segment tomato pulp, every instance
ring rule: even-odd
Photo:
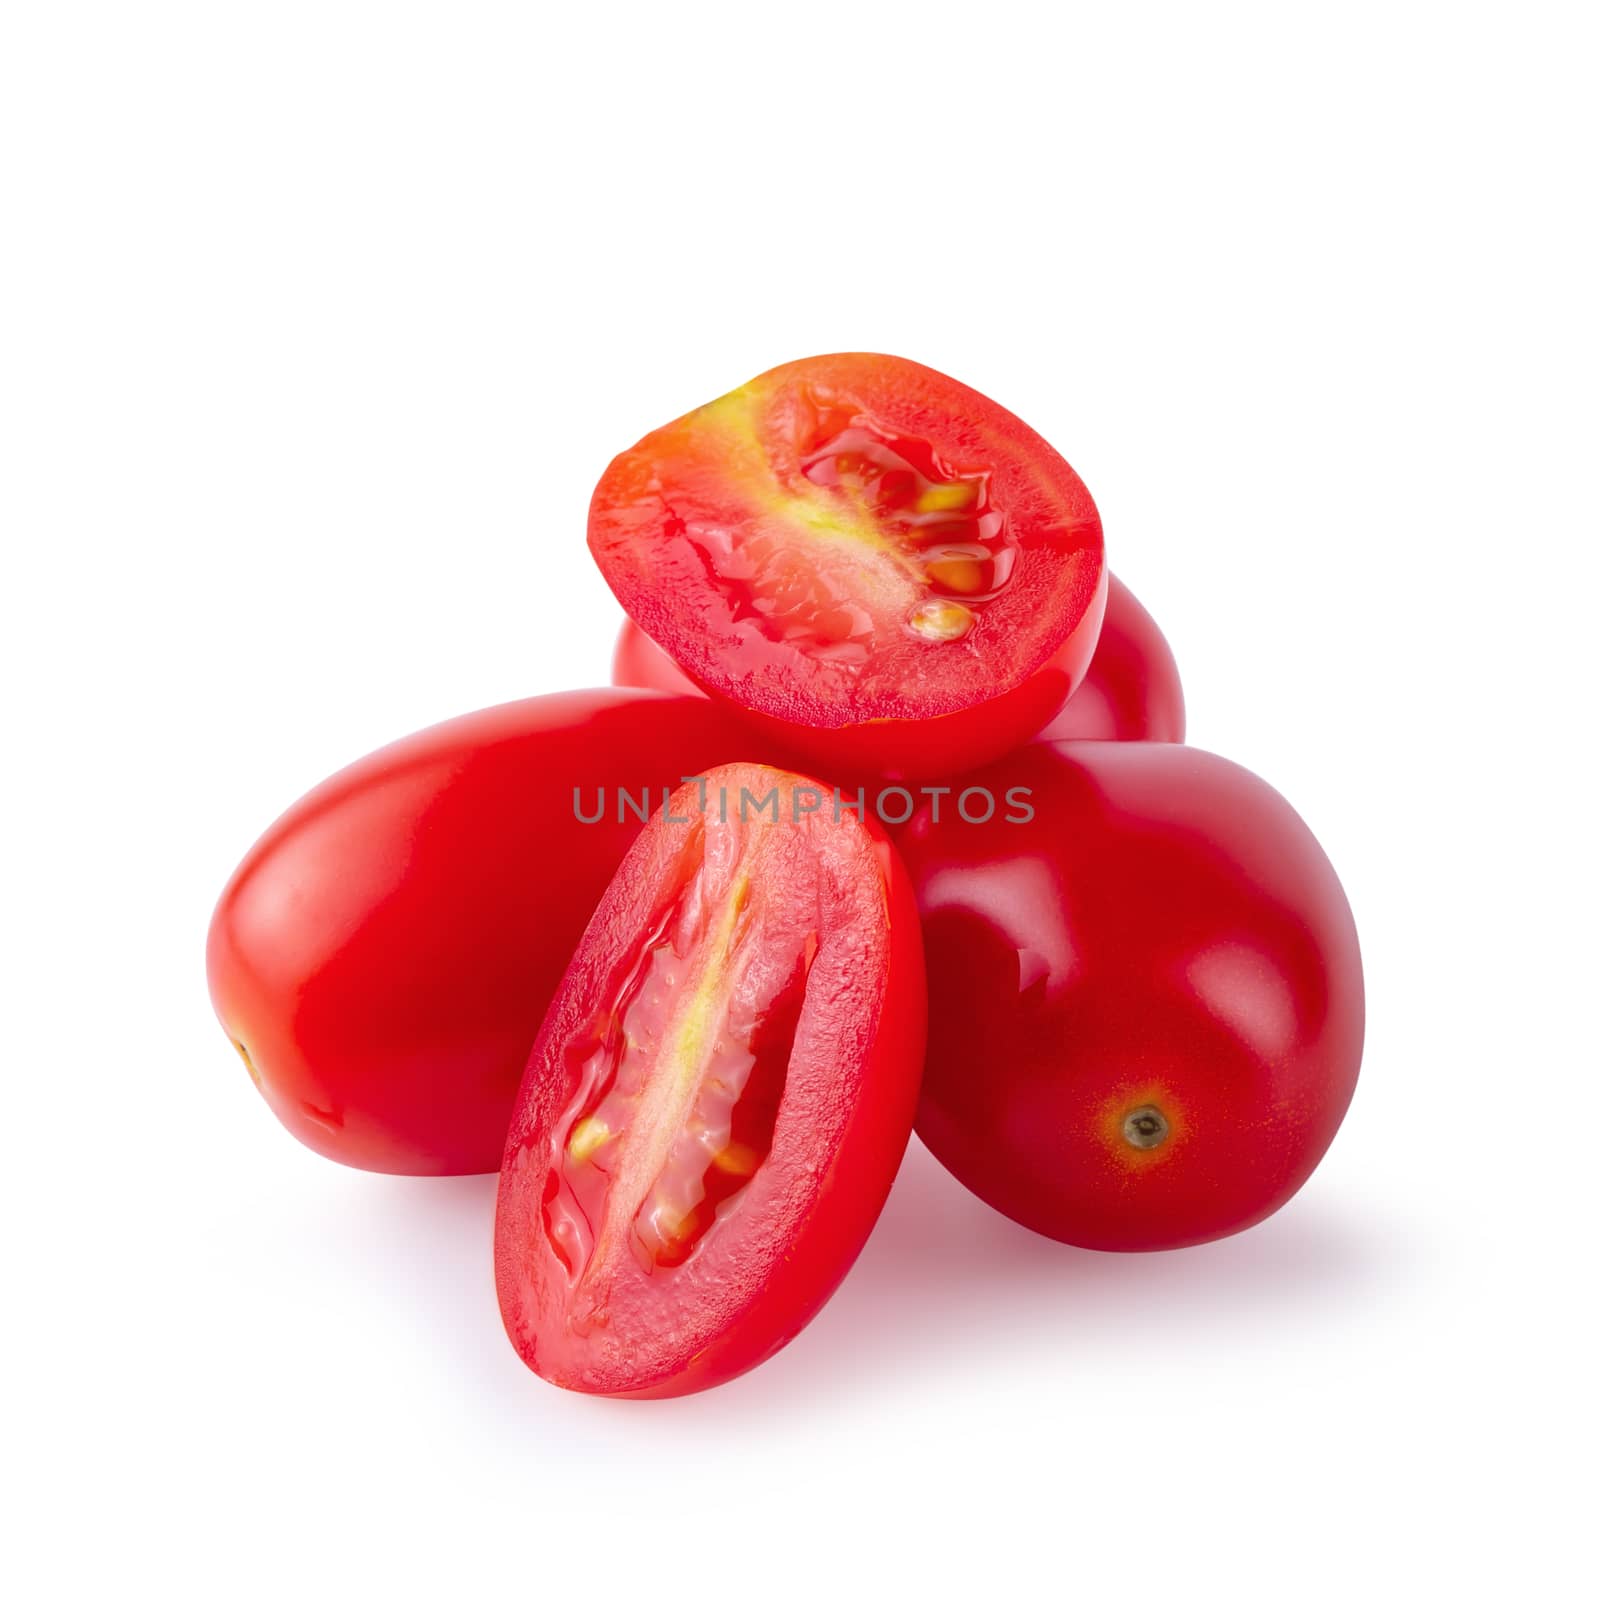
[[[1037,738],[1044,741],[1074,738],[1145,740],[1182,743],[1185,731],[1185,705],[1176,662],[1168,643],[1153,618],[1116,574],[1110,574],[1104,619],[1089,669],[1067,703]],[[700,693],[696,685],[631,619],[624,619],[614,651],[612,678],[615,683],[676,693]]]
[[[212,1004],[264,1097],[288,1129],[315,1151],[352,1166],[393,1173],[448,1174],[497,1170],[512,1106],[533,1037],[588,918],[649,809],[691,772],[750,752],[750,731],[705,700],[604,689],[538,697],[454,719],[383,749],[330,778],[284,814],[253,847],[225,887],[209,929],[207,961]]]
[[[1114,1250],[1158,1249],[1213,1240],[1265,1218],[1300,1188],[1329,1146],[1354,1092],[1364,1036],[1363,977],[1355,927],[1338,878],[1310,831],[1275,790],[1230,761],[1179,745],[1083,742],[1030,746],[972,779],[999,793],[1013,785],[1028,788],[1033,817],[1016,825],[936,826],[925,808],[897,836],[922,908],[930,993],[929,1044],[918,1131],[935,1156],[977,1195],[1027,1227],[1074,1244]]]
[[[816,357],[777,368],[653,433],[611,463],[592,497],[588,541],[604,575],[633,620],[699,685],[757,719],[765,735],[834,773],[916,777],[963,770],[1026,741],[1053,717],[1085,674],[1104,612],[1106,580],[1099,518],[1088,492],[1070,466],[1037,434],[987,397],[916,363],[879,354]]]
[[[878,828],[834,807],[828,786],[766,767],[742,764],[716,768],[682,790],[634,843],[584,934],[532,1050],[507,1142],[496,1215],[496,1277],[504,1322],[523,1360],[552,1383],[590,1392],[652,1398],[689,1392],[726,1380],[774,1353],[816,1313],[856,1257],[885,1200],[911,1130],[921,1069],[925,1004],[918,917],[898,858]]]

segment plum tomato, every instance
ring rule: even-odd
[[[583,936],[534,1045],[508,1137],[496,1211],[495,1266],[502,1317],[518,1353],[539,1376],[568,1389],[641,1398],[685,1394],[727,1380],[776,1352],[815,1315],[856,1257],[886,1198],[912,1128],[921,1070],[925,1001],[918,919],[901,864],[879,828],[834,804],[830,787],[762,765],[738,764],[716,768],[682,789],[633,844]]]
[[[1037,738],[1042,741],[1070,738],[1145,740],[1182,743],[1185,731],[1185,705],[1176,663],[1167,641],[1149,613],[1115,574],[1110,574],[1104,622],[1088,670],[1066,705]],[[699,693],[693,682],[631,619],[623,620],[614,652],[612,678],[616,684],[681,693]]]
[[[1177,665],[1170,646],[1154,620],[1128,588],[1114,574],[1110,576],[1105,615],[1095,652],[1083,681],[1050,724],[1038,736],[1038,740],[1082,739],[1183,742],[1185,731],[1185,706]]]
[[[749,730],[705,700],[603,689],[538,697],[457,718],[395,743],[333,776],[291,808],[254,846],[227,884],[211,921],[206,961],[213,1006],[261,1093],[288,1129],[314,1150],[351,1166],[407,1175],[496,1171],[518,1085],[539,1023],[592,910],[650,810],[689,773],[751,752]]]
[[[630,618],[625,616],[619,631],[613,655],[612,682],[620,686],[647,688],[678,694],[701,694],[701,690],[654,641],[649,638]]]
[[[1106,580],[1099,515],[1082,481],[1046,442],[1009,412],[970,388],[914,362],[882,355],[840,354],[787,363],[656,431],[610,463],[590,503],[589,545],[605,577],[632,618],[698,684],[754,717],[767,735],[829,773],[918,778],[965,770],[1025,741],[1050,721],[1085,674],[1104,611]]]
[[[1365,994],[1355,926],[1335,871],[1305,824],[1275,790],[1232,762],[1178,744],[1079,742],[1029,746],[970,781],[1029,790],[1033,817],[1013,825],[936,826],[924,809],[897,835],[922,912],[930,997],[929,1046],[917,1131],[935,1156],[978,1196],[1023,1225],[1072,1244],[1110,1250],[1162,1249],[1220,1238],[1267,1217],[1299,1189],[1330,1145],[1354,1092],[1362,1052]]]

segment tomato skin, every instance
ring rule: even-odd
[[[1083,742],[1031,746],[973,779],[995,789],[1030,788],[1031,821],[965,827],[921,812],[897,835],[922,907],[930,992],[929,1048],[917,1131],[937,1158],[977,1195],[1024,1226],[1072,1244],[1107,1250],[1156,1250],[1218,1239],[1267,1217],[1297,1191],[1329,1147],[1355,1090],[1364,1032],[1363,980],[1356,930],[1335,871],[1306,826],[1276,791],[1237,765],[1185,745]],[[1136,1148],[1130,1130],[1160,1137],[1155,1148]],[[1160,1120],[1129,1124],[1133,1114],[1153,1106]]]
[[[651,1328],[621,1330],[614,1345],[548,1311],[554,1260],[531,1213],[549,1180],[546,1152],[562,1101],[558,1063],[563,1039],[592,1027],[596,997],[607,993],[602,976],[635,931],[630,920],[652,885],[673,878],[680,832],[655,819],[634,844],[590,921],[534,1046],[507,1140],[496,1212],[495,1278],[507,1334],[531,1370],[559,1386],[622,1399],[662,1399],[697,1392],[736,1377],[779,1351],[820,1311],[857,1257],[888,1196],[911,1132],[920,1087],[927,1008],[920,924],[904,865],[880,827],[846,818],[865,843],[857,852],[881,899],[883,937],[861,950],[845,935],[851,969],[868,964],[883,977],[876,1012],[866,1023],[858,1056],[840,1043],[854,1037],[852,1021],[832,1016],[810,1030],[828,1044],[801,1067],[798,1043],[790,1066],[767,1172],[757,1177],[739,1211],[718,1221],[705,1241],[707,1250],[737,1241],[714,1259],[657,1272],[663,1306],[657,1321],[673,1329],[673,1349],[665,1359],[651,1347]],[[786,780],[827,790],[827,783],[786,773]],[[693,810],[680,795],[672,803],[675,814]],[[721,775],[707,774],[714,794]],[[741,766],[720,773],[767,770]]]
[[[1036,739],[1043,742],[1081,738],[1184,742],[1185,705],[1175,657],[1154,619],[1116,574],[1110,574],[1104,618],[1090,665],[1071,697]],[[701,692],[673,660],[630,619],[624,619],[614,652],[612,678],[617,684],[681,693]]]
[[[1105,608],[1107,580],[1098,512],[1081,480],[1044,439],[986,396],[917,363],[886,355],[846,353],[787,363],[653,433],[611,462],[590,503],[589,543],[603,574],[638,626],[705,692],[742,710],[760,734],[803,764],[837,776],[918,780],[969,770],[1029,740],[1059,711],[1088,668]],[[790,431],[818,392],[896,436],[920,437],[942,457],[995,481],[995,505],[1006,518],[1018,576],[973,599],[968,628],[934,643],[918,639],[902,613],[873,614],[867,639],[805,643],[758,611],[736,577],[713,573],[702,531],[758,527],[763,540],[783,539],[783,507],[805,502],[801,523],[821,514],[797,464],[806,457],[805,435]],[[855,582],[847,559],[823,552],[795,557],[833,579],[831,603],[868,605],[873,585]]]
[[[655,804],[688,773],[750,751],[750,733],[706,701],[630,690],[595,690],[536,697],[454,719],[392,744],[328,779],[287,811],[252,848],[223,890],[209,929],[206,966],[214,1008],[269,1104],[291,1133],[322,1155],[355,1167],[400,1174],[441,1175],[495,1171],[530,1043],[587,919],[641,823],[631,810],[619,822],[613,792],[652,787]],[[601,786],[608,796],[605,820],[583,824],[574,814],[574,788],[591,814]]]
[[[617,685],[652,689],[677,694],[702,695],[703,691],[677,665],[669,655],[625,615],[615,645],[612,666],[612,682]]]
[[[1077,739],[1183,742],[1186,727],[1185,704],[1177,664],[1167,641],[1151,615],[1115,574],[1110,576],[1105,615],[1092,661],[1083,680],[1060,711],[1036,738],[1042,742]]]

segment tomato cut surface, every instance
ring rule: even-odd
[[[1114,574],[1110,574],[1104,619],[1092,659],[1085,676],[1051,723],[1035,737],[1040,741],[1086,738],[1183,742],[1185,727],[1185,704],[1178,669],[1171,648],[1150,613]],[[616,684],[683,694],[700,694],[698,687],[631,619],[623,620],[614,651],[612,677]]]
[[[533,1048],[507,1145],[496,1217],[496,1277],[506,1329],[528,1365],[555,1384],[591,1392],[647,1396],[683,1393],[725,1380],[774,1352],[820,1308],[861,1248],[886,1196],[909,1135],[920,1077],[925,1005],[918,920],[895,853],[875,828],[834,807],[830,789],[765,766],[718,767],[682,790],[636,841],[590,922]]]
[[[940,771],[997,753],[1043,727],[1084,674],[1104,608],[1105,575],[1099,517],[1081,480],[1046,442],[1003,408],[954,380],[898,357],[856,354],[813,358],[779,367],[659,430],[613,461],[592,498],[588,540],[602,571],[631,616],[698,683],[754,713],[824,737],[795,738],[798,747],[888,769]],[[893,724],[936,722],[915,741]],[[985,721],[956,721],[982,706]]]

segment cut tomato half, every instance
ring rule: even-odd
[[[1111,573],[1103,622],[1090,666],[1068,702],[1035,740],[1090,739],[1183,743],[1185,728],[1185,707],[1179,672],[1170,645],[1150,614],[1125,585]],[[629,618],[623,620],[613,654],[612,681],[617,685],[687,695],[701,694],[696,684]]]
[[[595,913],[550,1008],[528,1064],[507,1145],[496,1214],[496,1279],[505,1326],[524,1361],[551,1383],[588,1392],[644,1397],[687,1393],[726,1380],[776,1352],[820,1309],[862,1247],[887,1195],[910,1132],[920,1080],[926,1008],[919,927],[899,860],[879,829],[836,805],[832,788],[769,767],[733,764],[686,785],[637,838]]]
[[[655,432],[611,463],[594,494],[588,527],[591,550],[625,609],[695,682],[757,717],[780,725],[774,732],[827,767],[910,775],[953,771],[1001,753],[1035,733],[1058,711],[1089,666],[1104,609],[1106,578],[1099,516],[1081,479],[1045,441],[1002,407],[956,381],[908,360],[848,353],[788,363]]]

